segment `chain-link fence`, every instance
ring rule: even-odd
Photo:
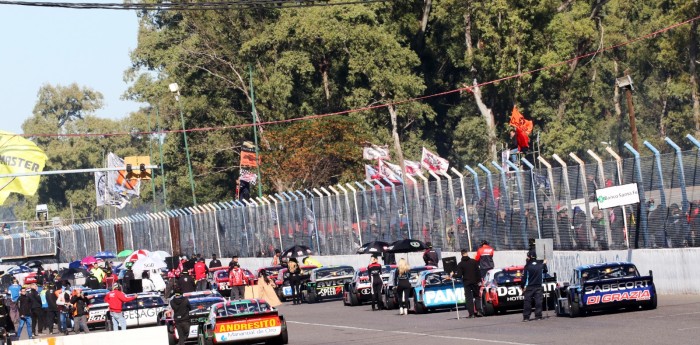
[[[466,166],[464,174],[454,168],[447,174],[410,177],[403,186],[387,180],[365,181],[301,191],[291,191],[245,200],[214,203],[181,209],[64,226],[35,226],[20,222],[6,227],[0,239],[0,256],[5,257],[21,257],[57,254],[62,262],[77,259],[105,250],[141,249],[162,250],[176,254],[200,253],[206,256],[269,256],[277,248],[285,249],[296,244],[305,245],[324,255],[351,254],[363,243],[376,240],[390,242],[405,238],[419,239],[448,252],[464,248],[475,250],[483,239],[499,250],[526,250],[529,238],[552,238],[556,250],[605,250],[635,248],[671,248],[700,246],[700,155],[697,150],[661,154],[652,146],[645,142],[652,155],[641,156],[629,147],[632,158],[603,160],[590,150],[586,157],[571,156],[566,160],[558,156],[546,160],[492,163],[475,167]],[[641,203],[604,209],[597,208],[596,189],[637,183]]]

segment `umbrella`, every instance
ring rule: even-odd
[[[156,259],[152,257],[145,257],[136,261],[132,267],[132,270],[137,271],[144,271],[149,270],[160,269],[168,266],[161,260]]]
[[[358,254],[375,254],[382,253],[386,251],[389,244],[385,242],[379,241],[372,241],[374,242],[370,242],[366,243],[359,248],[356,252]]]
[[[34,270],[26,266],[20,265],[10,268],[7,272],[7,274],[13,275],[17,274],[34,272],[32,271]]]
[[[94,257],[100,259],[108,259],[115,258],[118,256],[113,253],[115,252],[107,251],[102,251],[95,254]]]
[[[394,242],[387,248],[387,252],[392,253],[405,253],[421,251],[427,249],[426,245],[422,242],[418,240],[406,239]]]
[[[117,257],[126,257],[130,255],[133,251],[134,250],[127,249],[125,250],[123,250],[117,254]]]
[[[292,247],[283,252],[281,256],[287,258],[293,258],[311,255],[312,251],[309,247],[301,245],[296,245]]]
[[[71,268],[80,268],[81,266],[81,262],[77,260],[75,261],[74,261],[70,263],[69,263],[68,267]]]
[[[26,261],[20,264],[20,266],[26,266],[30,268],[43,268],[43,263],[37,260],[28,260],[30,261]]]
[[[97,262],[97,260],[96,258],[92,256],[90,256],[83,258],[81,261],[82,264],[88,266],[92,265],[93,263]]]
[[[150,252],[146,250],[141,249],[133,252],[130,254],[125,258],[125,262],[129,261],[131,262],[135,262],[142,258],[148,257],[148,256]]]
[[[171,257],[172,256],[168,253],[164,251],[155,251],[148,254],[148,256],[157,260],[164,261],[167,257]]]
[[[88,277],[89,275],[88,271],[82,268],[69,268],[60,273],[60,280],[70,280],[83,279]]]

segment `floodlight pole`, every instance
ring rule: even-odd
[[[257,113],[255,105],[255,97],[253,83],[252,72],[252,68],[249,64],[249,76],[250,94],[251,100],[253,121],[254,137],[255,151],[256,163],[258,192],[258,196],[262,198],[262,182],[260,170],[260,164],[258,143],[257,130]]]
[[[160,124],[159,108],[157,104],[155,108],[156,110],[156,117],[158,136],[159,147],[160,163],[160,168],[163,176],[162,179],[162,186],[163,200],[164,210],[168,209],[167,199],[166,186],[166,177],[163,160],[163,142],[164,138],[162,133],[160,133],[161,129]]]
[[[183,130],[183,135],[187,160],[188,164],[188,171],[190,183],[193,202],[193,205],[196,206],[197,204],[195,192],[195,185],[193,177],[192,167],[189,149],[188,145],[188,141],[186,127],[184,117],[184,113],[182,104],[180,100],[180,96],[179,87],[176,83],[172,83],[169,87],[171,92],[175,94],[175,98],[178,104],[180,113],[181,122]]]

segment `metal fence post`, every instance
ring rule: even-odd
[[[537,198],[537,190],[535,178],[534,166],[524,157],[520,159],[529,169],[530,171],[532,188],[533,192],[533,199],[535,206],[535,211],[536,225],[538,234],[538,238],[542,238],[541,226],[540,222],[539,209]]]
[[[605,186],[605,177],[604,166],[601,158],[595,153],[590,149],[586,152],[597,162],[599,171],[599,180],[600,186]],[[610,226],[609,213],[602,210],[598,210],[603,213],[607,240],[608,245],[607,248],[600,248],[603,249],[609,249],[612,243],[612,232]]]
[[[441,174],[446,177],[448,181],[448,191],[450,199],[451,212],[451,216],[450,223],[447,227],[452,227],[453,237],[454,243],[450,249],[456,251],[460,247],[460,243],[457,228],[456,220],[457,216],[456,215],[454,189],[452,181],[452,177],[446,171]]]
[[[568,164],[556,154],[551,155],[562,167],[562,178],[564,182],[564,186],[566,190],[566,196],[567,214],[568,220],[567,224],[568,228],[564,229],[567,235],[570,239],[570,243],[575,244],[576,242],[575,236],[571,232],[573,216],[573,210],[571,200],[571,193],[568,175]],[[563,229],[559,229],[560,231]]]
[[[316,217],[316,210],[314,200],[314,195],[309,190],[305,190],[306,193],[309,194],[311,201],[312,205],[313,223],[317,247],[320,255],[320,243],[318,231],[318,220]]]
[[[644,247],[648,249],[649,243],[647,224],[647,217],[646,198],[644,190],[643,177],[641,169],[641,159],[639,153],[628,143],[624,143],[625,148],[633,154],[635,162],[635,170],[638,180],[637,182],[640,200],[639,210],[638,215],[639,215],[637,229],[641,229],[644,239]],[[635,248],[639,248],[639,233],[637,232],[635,239]]]
[[[446,247],[445,240],[447,237],[447,231],[444,219],[444,209],[443,192],[441,184],[441,178],[431,170],[428,170],[428,173],[435,178],[438,195],[437,199],[438,201],[437,205],[440,223],[442,230],[441,232],[445,234],[442,237],[441,243],[441,247]],[[433,213],[434,216],[434,210]]]
[[[552,168],[551,164],[547,161],[541,156],[538,156],[538,160],[541,164],[545,166],[547,173],[547,178],[550,185],[550,189],[551,197],[549,201],[550,203],[550,208],[552,215],[552,222],[554,230],[556,245],[557,243],[557,248],[560,248],[561,244],[560,236],[558,226],[557,209],[558,201],[556,195],[556,191],[554,185],[554,181]]]
[[[363,243],[361,227],[361,224],[358,207],[357,206],[357,199],[356,197],[357,191],[350,183],[346,183],[346,186],[352,191],[353,195],[354,208],[356,219],[357,229],[357,233],[361,246]]]
[[[478,166],[483,171],[486,173],[487,182],[488,186],[491,203],[493,209],[493,213],[497,211],[497,202],[495,198],[494,190],[491,171],[485,166],[481,163],[479,163]],[[499,243],[498,232],[498,225],[497,220],[492,225],[492,234],[494,241],[493,241],[495,246],[498,247]],[[499,216],[495,213],[496,217]],[[485,213],[487,210],[485,207]]]
[[[510,242],[511,237],[512,233],[513,213],[512,205],[511,205],[508,186],[507,181],[506,172],[504,168],[499,164],[495,161],[491,161],[492,166],[494,166],[499,172],[501,179],[500,201],[499,204],[502,204],[509,222],[509,226],[504,230],[507,232],[505,236],[505,242],[507,242],[511,249],[515,249],[514,244]],[[522,212],[521,213],[520,217],[522,228],[523,222]]]
[[[463,222],[464,222],[467,234],[467,239],[468,247],[470,252],[472,251],[471,232],[469,221],[468,211],[466,201],[466,197],[464,185],[464,176],[456,169],[452,166],[451,171],[459,177],[460,185],[460,191],[461,191],[464,216]]]
[[[680,147],[667,136],[664,141],[675,150],[679,168],[679,180],[681,192],[682,200],[681,206],[682,210],[682,214],[686,214],[690,212],[690,207],[687,195],[684,167],[682,153]],[[689,226],[688,222],[683,222],[683,228],[684,236],[687,238],[689,231]],[[690,134],[687,135],[690,136]]]
[[[618,185],[623,185],[623,180],[622,159],[610,146],[606,146],[606,151],[615,159],[618,178]],[[623,222],[625,238],[626,245],[628,250],[630,248],[629,243],[629,233],[626,207],[622,207],[623,218]]]
[[[516,176],[516,183],[519,191],[518,195],[520,206],[521,229],[523,236],[523,244],[526,245],[528,244],[528,231],[525,216],[526,207],[524,195],[524,191],[521,173],[521,171],[519,167],[509,160],[506,160],[506,164],[510,167],[514,169]],[[535,209],[537,208],[537,204],[535,202]],[[540,235],[539,227],[538,230],[538,235]]]
[[[591,213],[591,209],[589,201],[589,194],[588,189],[587,178],[585,168],[585,162],[572,152],[568,155],[573,159],[579,164],[579,168],[583,187],[584,205],[586,209],[584,212],[585,225],[589,248],[594,248],[593,238],[591,234],[591,226],[590,222],[589,217]],[[573,217],[576,217],[575,213]]]

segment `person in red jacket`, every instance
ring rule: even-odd
[[[207,288],[207,279],[208,269],[205,263],[204,258],[200,258],[198,262],[194,265],[194,269],[196,285],[196,291],[205,291]]]
[[[235,263],[229,273],[229,285],[231,289],[231,297],[238,300],[243,298],[245,294],[245,287],[247,284],[247,279],[243,271],[238,263]]]
[[[123,315],[122,309],[123,307],[123,303],[135,300],[136,296],[127,297],[121,290],[121,286],[118,284],[114,284],[113,290],[105,295],[104,300],[108,303],[114,331],[122,330],[126,330],[126,321]]]
[[[477,251],[475,258],[474,258],[479,264],[481,278],[483,279],[488,271],[494,268],[494,264],[493,257],[495,252],[493,248],[489,245],[488,241],[484,240],[481,243],[480,247]]]

